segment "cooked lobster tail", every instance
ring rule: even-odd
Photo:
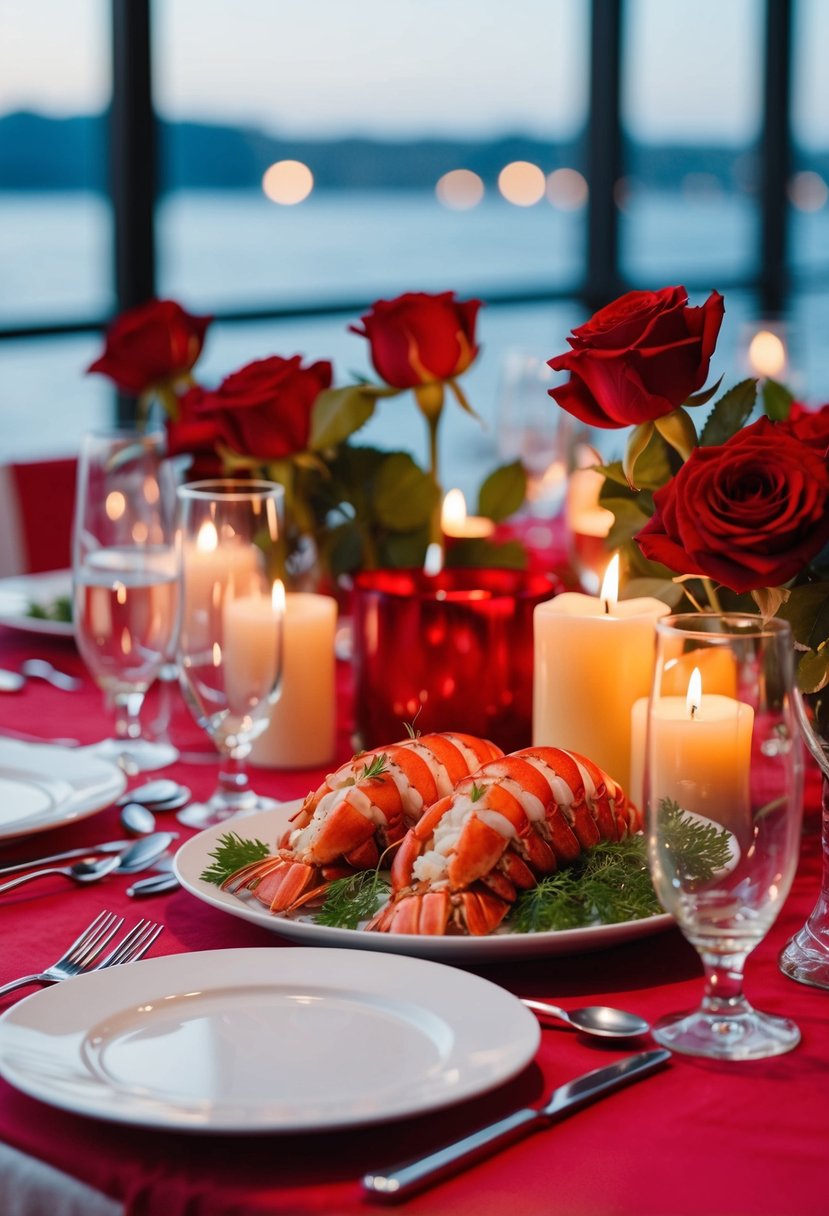
[[[576,859],[586,849],[603,840],[617,841],[641,828],[641,816],[615,781],[585,756],[555,748],[537,746],[491,760],[457,786],[453,793],[437,802],[406,835],[392,865],[392,899],[367,926],[380,932],[485,934],[491,932],[508,913],[520,890],[535,886],[539,878]]]

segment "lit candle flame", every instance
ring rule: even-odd
[[[688,713],[690,719],[693,720],[699,711],[701,703],[702,691],[701,673],[699,668],[695,666],[690,677],[686,699],[686,705]]]
[[[463,492],[456,488],[448,491],[443,502],[441,516],[441,526],[445,532],[453,526],[463,524],[467,517],[467,506]]]
[[[610,561],[605,572],[600,591],[600,598],[604,604],[606,613],[611,612],[611,606],[615,606],[618,599],[619,589],[619,572],[620,560],[617,552]]]
[[[205,521],[201,526],[197,535],[196,543],[196,547],[199,552],[204,553],[212,552],[216,550],[218,546],[218,534],[215,525],[210,521]]]
[[[286,602],[284,584],[280,579],[276,579],[273,583],[271,597],[272,607],[275,614],[284,614]]]

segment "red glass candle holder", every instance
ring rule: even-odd
[[[356,727],[362,747],[376,747],[405,737],[406,723],[414,723],[421,733],[452,730],[483,736],[509,751],[531,744],[533,661],[533,612],[536,605],[562,590],[557,578],[505,569],[452,568],[433,576],[418,570],[381,570],[361,573],[354,578],[353,607]]]

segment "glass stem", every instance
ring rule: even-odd
[[[115,715],[115,734],[117,739],[137,739],[141,737],[142,729],[139,715],[143,704],[144,696],[143,692],[132,691],[115,693],[112,698]]]
[[[720,955],[702,951],[701,957],[705,973],[705,989],[701,1007],[707,1014],[723,1018],[735,1017],[750,1012],[751,1008],[743,993],[743,974],[746,957],[745,953]]]

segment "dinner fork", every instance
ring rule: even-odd
[[[142,920],[99,962],[95,962],[123,924],[123,917],[117,917],[111,913],[102,912],[56,962],[41,972],[21,977],[0,987],[0,997],[18,988],[36,983],[51,984],[87,972],[134,961],[143,956],[162,931],[163,926]]]

